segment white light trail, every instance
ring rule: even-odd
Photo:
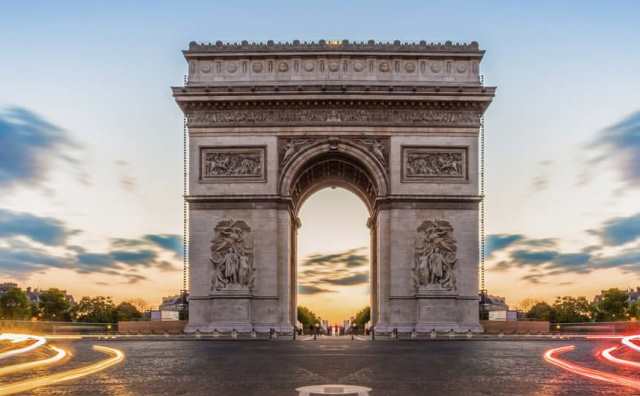
[[[0,341],[7,340],[12,342],[10,343],[17,343],[26,341],[30,340],[34,340],[35,342],[27,346],[22,348],[12,349],[8,351],[0,353],[0,360],[16,355],[28,352],[36,349],[42,346],[47,342],[45,338],[39,336],[22,334],[2,333],[0,336]]]
[[[45,366],[51,365],[63,359],[67,354],[65,350],[53,346],[49,347],[57,353],[53,356],[45,359],[18,364],[13,365],[0,368],[0,376],[35,368]]]
[[[36,388],[83,377],[100,371],[119,363],[123,361],[125,356],[122,351],[112,348],[102,346],[94,345],[93,349],[97,351],[105,353],[112,356],[110,358],[82,367],[62,372],[40,377],[0,386],[0,396],[9,395],[28,391]]]
[[[631,349],[635,350],[636,352],[640,352],[640,346],[631,341],[636,339],[640,340],[640,335],[631,335],[633,336],[628,336],[623,338],[622,341],[623,344]]]

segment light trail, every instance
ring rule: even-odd
[[[640,352],[640,346],[631,341],[635,339],[640,339],[640,335],[631,335],[633,336],[628,336],[623,338],[622,341],[623,344],[631,349],[632,349],[637,352]]]
[[[26,341],[31,340],[35,340],[34,343],[29,345],[22,348],[13,349],[5,352],[0,353],[0,360],[16,355],[28,352],[36,349],[47,343],[45,338],[40,336],[20,334],[4,333],[0,335],[0,341],[7,340],[12,342],[10,343],[17,343]]]
[[[640,369],[640,362],[631,361],[629,360],[621,359],[612,355],[612,352],[620,348],[615,346],[606,349],[601,352],[601,355],[607,360],[613,363],[621,365]]]
[[[117,349],[102,346],[94,345],[93,349],[97,351],[105,353],[112,356],[110,358],[82,367],[62,372],[9,384],[0,387],[0,395],[9,395],[17,393],[24,392],[40,387],[50,385],[61,382],[76,379],[96,373],[123,361],[125,356],[123,352]]]
[[[634,379],[581,366],[558,358],[553,355],[560,354],[576,349],[574,345],[570,345],[548,350],[544,353],[544,359],[548,362],[556,366],[573,373],[581,376],[596,380],[630,387],[637,390],[640,390],[640,381]]]
[[[49,347],[56,352],[56,355],[45,359],[34,361],[18,364],[13,365],[0,368],[0,376],[1,376],[42,366],[47,366],[55,363],[63,359],[68,353],[64,350],[53,346]]]

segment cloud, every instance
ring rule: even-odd
[[[21,279],[26,277],[31,273],[46,270],[50,268],[70,268],[71,264],[71,260],[67,257],[62,257],[50,254],[38,248],[30,248],[26,247],[18,248],[12,246],[8,248],[0,248],[0,273]]]
[[[70,152],[79,148],[78,144],[73,142],[66,131],[28,110],[20,107],[13,107],[0,112],[0,189],[13,187],[20,184],[27,185],[42,185],[54,159],[60,160],[76,166],[78,161],[71,156]]]
[[[302,294],[317,294],[323,292],[333,292],[325,287],[328,286],[351,286],[369,283],[369,275],[367,271],[363,271],[367,266],[369,262],[366,255],[359,253],[367,249],[361,246],[360,248],[352,249],[341,252],[326,254],[318,254],[312,255],[302,262],[301,266],[302,270],[299,275],[300,283],[306,287],[307,293]]]
[[[115,161],[115,163],[118,169],[119,178],[121,187],[126,191],[131,192],[135,191],[137,187],[137,182],[136,178],[132,174],[132,170],[128,162],[121,160]]]
[[[600,230],[590,230],[590,233],[597,235],[601,238],[602,242],[605,246],[619,246],[636,240],[640,238],[640,213],[627,217],[617,217],[606,221]]]
[[[505,249],[515,243],[524,239],[524,235],[518,234],[492,234],[487,236],[486,243],[486,251],[487,257],[491,256],[495,252]]]
[[[328,289],[312,285],[299,284],[298,288],[298,293],[304,295],[311,295],[323,293],[333,293],[336,291]]]
[[[177,257],[183,257],[183,239],[181,235],[173,234],[148,234],[143,237],[144,240],[151,242],[156,245],[166,250],[174,252]]]
[[[349,286],[363,284],[368,283],[369,279],[368,273],[358,273],[343,277],[329,278],[322,278],[316,281],[319,283],[325,283],[333,285],[344,286]]]
[[[177,251],[182,239],[175,234],[148,234],[136,239],[113,238],[106,252],[91,252],[81,246],[68,243],[69,237],[79,231],[69,229],[62,221],[54,218],[36,216],[28,213],[16,212],[0,208],[0,274],[22,279],[28,277],[31,273],[43,271],[52,268],[60,268],[67,269],[83,274],[97,273],[124,277],[128,283],[135,283],[146,279],[143,275],[130,273],[137,268],[153,268],[163,272],[178,271],[179,267],[170,261],[160,259],[163,252],[172,252],[177,258]],[[50,252],[54,248],[54,253]]]
[[[60,246],[65,244],[69,236],[77,233],[77,231],[69,230],[62,221],[49,217],[40,217],[28,213],[16,212],[0,208],[0,238],[24,236],[36,242],[51,246]]]
[[[640,111],[637,111],[619,122],[599,132],[598,136],[595,140],[588,148],[592,150],[596,150],[599,154],[597,157],[592,159],[588,165],[592,165],[604,162],[612,163],[617,169],[624,184],[629,187],[636,187],[640,186]]]

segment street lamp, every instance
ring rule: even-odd
[[[314,340],[317,340],[317,338],[319,331],[320,324],[316,322],[315,325]]]

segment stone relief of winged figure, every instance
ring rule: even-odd
[[[448,221],[440,220],[426,220],[418,227],[415,248],[415,260],[413,270],[413,278],[417,288],[424,287],[431,289],[451,290],[456,288],[455,267],[457,263],[456,252],[457,252],[456,241],[453,237],[453,228]]]
[[[209,260],[213,267],[212,286],[212,290],[219,291],[226,289],[240,290],[252,288],[254,280],[253,257],[252,247],[249,238],[251,229],[244,221],[224,220],[217,224],[214,230],[215,236],[211,243],[211,255]]]

